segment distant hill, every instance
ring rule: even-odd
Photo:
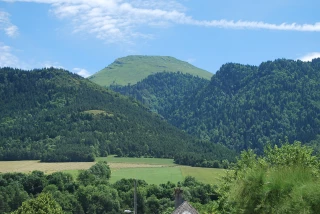
[[[278,144],[287,140],[291,143],[295,140],[320,145],[320,59],[315,59],[311,62],[306,62],[282,59],[264,62],[257,66],[244,65],[233,63],[224,64],[208,83],[204,84],[199,80],[185,76],[171,75],[168,79],[168,75],[160,74],[151,76],[135,85],[123,87],[115,87],[115,90],[138,99],[150,106],[163,116],[170,123],[186,131],[196,137],[225,145],[231,149],[239,151],[250,148],[262,152],[264,147],[267,143]],[[190,89],[195,86],[195,90]]]
[[[197,141],[187,134],[162,120],[159,116],[148,111],[148,109],[133,99],[126,97],[97,85],[88,80],[64,70],[51,68],[29,71],[7,68],[1,68],[0,76],[0,160],[15,160],[38,159],[45,161],[93,161],[96,156],[102,156],[115,153],[121,156],[133,156],[174,157],[180,154],[187,154],[191,151],[196,154],[199,161],[206,159],[217,160],[233,158],[233,153],[221,146]]]
[[[209,80],[212,76],[212,73],[196,67],[186,62],[177,59],[173,57],[165,56],[146,56],[134,55],[117,59],[111,64],[105,68],[89,77],[90,80],[102,86],[118,85],[122,85],[135,84],[145,78],[152,74],[165,71],[168,72],[178,72],[178,71],[196,76],[207,79]]]
[[[210,82],[209,80],[194,76],[190,74],[184,74],[180,72],[161,72],[149,76],[136,84],[132,85],[123,86],[115,85],[111,85],[109,88],[124,95],[130,96],[136,99],[142,103],[153,111],[163,116],[164,118],[169,119],[171,114],[178,109],[180,105],[184,104],[184,101],[191,97],[200,90],[206,86]]]

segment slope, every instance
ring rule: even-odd
[[[111,85],[109,88],[124,95],[130,96],[136,99],[145,105],[153,111],[157,113],[166,118],[182,104],[186,98],[191,96],[199,90],[206,86],[210,81],[206,79],[201,78],[188,74],[184,74],[179,72],[175,73],[164,72],[160,72],[149,76],[141,81],[134,85],[122,86],[115,85]]]
[[[225,145],[234,150],[240,151],[244,149],[253,148],[260,152],[267,143],[276,144],[289,140],[291,142],[298,140],[305,143],[320,144],[320,59],[308,62],[281,59],[265,62],[258,66],[254,66],[231,63],[223,65],[208,83],[202,79],[178,73],[172,74],[160,73],[152,75],[135,85],[121,87],[117,86],[110,88],[116,91],[135,98],[163,116],[167,121],[198,138]]]
[[[173,157],[177,154],[195,150],[196,141],[188,135],[163,121],[155,114],[151,113],[143,106],[132,99],[123,96],[101,87],[79,76],[63,70],[53,68],[29,71],[25,71],[8,68],[1,68],[0,76],[0,160],[40,159],[44,161],[92,161],[97,156],[102,156],[112,153],[120,155],[133,156]],[[223,155],[216,155],[211,151],[211,156],[217,159],[227,158]],[[223,151],[230,151],[222,148]]]
[[[146,56],[134,55],[117,59],[117,60],[105,68],[88,78],[94,82],[102,86],[108,86],[112,84],[119,85],[123,85],[134,84],[152,74],[165,71],[168,72],[179,72],[186,73],[208,79],[212,77],[211,73],[204,70],[198,68],[188,63],[169,56]]]
[[[170,122],[176,126],[186,130],[195,136],[205,139],[209,139],[213,142],[218,142],[238,151],[249,148],[253,148],[262,153],[265,143],[278,144],[287,140],[291,142],[298,140],[306,143],[316,139],[320,132],[320,59],[316,59],[311,62],[307,62],[279,59],[279,60],[264,62],[259,67],[253,66],[230,63],[223,65],[207,86],[199,90],[197,94],[189,99],[167,118]]]

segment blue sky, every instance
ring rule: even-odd
[[[172,56],[214,73],[218,70],[221,65],[228,62],[257,65],[264,61],[280,58],[309,60],[316,57],[320,57],[320,1],[312,0],[268,0],[226,0],[222,1],[212,0],[63,0],[0,0],[0,67],[7,66],[29,69],[54,66],[61,67],[84,76],[92,74],[107,66],[117,58],[129,55],[159,55]]]

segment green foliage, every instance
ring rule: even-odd
[[[258,66],[252,66],[230,63],[223,65],[220,69],[212,78],[209,84],[204,87],[195,94],[186,100],[169,116],[165,118],[176,126],[181,128],[194,135],[203,139],[207,139],[213,142],[220,143],[238,151],[251,148],[257,151],[261,154],[265,145],[269,142],[273,145],[285,140],[286,135],[291,143],[296,140],[306,143],[314,140],[319,132],[318,128],[320,125],[320,106],[319,81],[320,83],[319,63],[320,59],[315,59],[311,62],[306,62],[281,59],[265,62]]]
[[[98,162],[87,170],[82,170],[78,175],[77,179],[80,184],[86,186],[92,184],[107,184],[109,179],[111,175],[111,171],[109,167],[106,162]]]
[[[300,141],[292,145],[286,144],[281,147],[274,146],[273,149],[270,145],[265,151],[265,157],[258,157],[251,151],[243,152],[236,165],[235,169],[230,175],[225,178],[225,183],[220,189],[221,196],[219,200],[219,205],[218,210],[222,213],[314,213],[318,213],[319,205],[318,207],[320,193],[319,164],[318,158],[312,155],[312,149],[301,145]]]
[[[181,105],[186,105],[185,101],[190,99],[202,88],[206,86],[209,82],[208,80],[193,76],[189,74],[184,74],[180,72],[175,73],[161,72],[149,76],[141,81],[134,85],[123,86],[115,85],[110,86],[111,89],[124,95],[132,97],[136,99],[148,107],[152,111],[158,113],[170,122],[175,122],[171,120],[173,114],[176,114]],[[222,160],[226,159],[232,163],[236,154],[232,152],[225,147],[219,144],[214,144],[205,140],[201,141],[196,141],[186,152],[180,151],[174,156],[175,163],[180,164],[194,166],[221,168],[224,167],[228,168],[228,164],[222,164]],[[117,155],[121,158],[121,152],[117,150]]]
[[[29,198],[28,194],[23,188],[22,184],[17,181],[12,181],[5,184],[7,185],[1,184],[0,187],[0,213],[8,213],[11,211],[16,210],[20,205],[21,207],[22,202],[28,199]],[[7,179],[5,178],[2,180],[4,181]]]
[[[107,162],[99,162],[97,163],[88,169],[89,173],[95,176],[97,180],[98,179],[103,179],[107,180],[109,179],[111,175],[111,171],[109,165],[108,167]]]
[[[111,85],[109,88],[124,95],[132,97],[139,101],[150,109],[151,111],[156,112],[163,116],[165,118],[169,119],[171,114],[189,97],[193,95],[199,90],[204,87],[209,83],[209,80],[194,76],[190,74],[184,74],[180,72],[175,73],[163,72],[159,72],[151,75],[133,85],[122,86],[118,85]]]
[[[85,213],[99,214],[108,213],[119,213],[120,209],[120,204],[117,191],[108,186],[104,185],[92,186],[90,185],[85,187],[81,186],[77,192],[77,197],[79,201],[82,206]]]
[[[119,147],[123,156],[137,157],[141,156],[160,157],[168,157],[173,158],[177,151],[185,150],[193,143],[194,139],[185,133],[168,124],[155,114],[148,112],[146,108],[137,102],[101,87],[79,76],[60,69],[51,68],[29,71],[7,68],[1,68],[0,73],[0,160],[21,160],[40,159],[47,162],[64,161],[94,161],[95,157],[102,156],[106,154],[115,153]]]
[[[107,67],[96,73],[88,78],[92,81],[102,86],[109,86],[113,84],[120,85],[134,84],[150,75],[160,72],[178,72],[187,73],[192,75],[201,77],[206,79],[210,79],[212,75],[210,72],[200,69],[186,62],[176,59],[172,57],[164,56],[129,56],[118,59]]]
[[[48,185],[52,184],[53,185],[58,188],[59,191],[64,191],[66,190],[70,192],[73,192],[76,187],[76,185],[71,174],[60,172],[55,172],[53,173],[48,175],[47,177]]]
[[[288,142],[280,147],[280,149],[276,144],[272,149],[271,145],[266,148],[265,155],[266,161],[272,165],[277,166],[295,166],[299,165],[303,167],[314,168],[318,168],[319,160],[318,162],[318,157],[314,156],[313,155],[313,149],[307,146],[303,146],[302,147],[301,142],[296,141],[293,145],[288,144]]]
[[[35,195],[41,193],[43,189],[47,184],[47,180],[45,174],[41,171],[34,171],[32,172],[26,176],[26,178],[22,181],[25,190],[27,193]]]
[[[15,211],[11,214],[48,214],[46,213],[55,214],[63,214],[63,212],[59,204],[53,199],[51,195],[47,193],[44,193],[39,195],[36,199],[31,199],[23,203],[21,207],[20,207]]]

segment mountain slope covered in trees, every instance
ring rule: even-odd
[[[212,73],[196,67],[186,62],[177,59],[173,57],[165,56],[153,56],[133,55],[117,59],[111,64],[105,68],[88,78],[94,82],[102,86],[119,85],[135,84],[145,78],[152,74],[160,72],[180,72],[185,73],[204,78],[210,80]]]
[[[311,62],[306,62],[280,59],[278,60],[265,62],[258,66],[253,66],[230,63],[223,65],[218,72],[214,75],[209,83],[202,86],[190,93],[182,100],[180,96],[182,92],[176,92],[179,84],[165,92],[173,96],[163,96],[163,91],[157,91],[166,84],[169,80],[162,81],[160,77],[154,84],[150,81],[151,77],[134,86],[119,87],[115,89],[124,94],[131,94],[134,98],[138,95],[152,93],[163,105],[158,105],[156,110],[164,116],[167,121],[176,126],[199,138],[213,142],[220,143],[238,151],[249,148],[253,148],[260,152],[268,141],[275,145],[287,138],[291,142],[297,140],[307,143],[320,139],[320,59],[316,59]],[[160,109],[170,109],[162,114]],[[188,84],[181,84],[184,88],[188,88]],[[144,87],[146,82],[151,83]],[[190,82],[190,87],[194,83]]]
[[[184,74],[179,72],[175,73],[164,72],[160,72],[153,75],[150,75],[145,79],[132,86],[130,85],[125,86],[113,85],[109,88],[124,95],[133,97],[134,98],[141,102],[153,111],[158,113],[167,119],[180,105],[184,104],[184,100],[191,96],[199,90],[209,84],[209,80],[198,77],[188,74]]]
[[[138,156],[173,157],[179,153],[184,154],[192,151],[205,154],[212,160],[229,159],[227,155],[233,156],[232,152],[219,145],[210,145],[211,150],[207,153],[203,149],[204,142],[195,140],[185,133],[163,121],[158,115],[151,113],[142,105],[132,99],[99,86],[79,76],[66,71],[54,68],[28,71],[6,68],[2,68],[0,74],[0,160],[40,159],[44,161],[92,161],[95,156],[103,156],[109,153],[115,153],[119,155]],[[197,158],[201,159],[198,154]]]

